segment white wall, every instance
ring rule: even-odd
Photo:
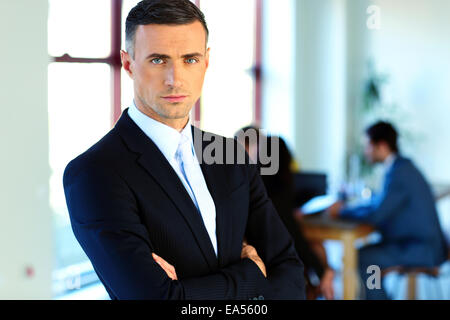
[[[396,103],[403,109],[406,116],[401,118],[400,125],[407,130],[414,132],[413,138],[408,141],[404,141],[403,146],[408,155],[412,157],[432,182],[450,183],[450,92],[449,88],[450,78],[450,43],[449,39],[450,29],[449,15],[450,9],[450,0],[377,0],[372,2],[381,8],[381,29],[373,33],[371,47],[378,69],[389,74],[390,81],[384,94],[386,99]]]
[[[400,110],[393,114],[387,114],[388,118],[393,118],[400,131],[411,136],[400,140],[402,150],[417,163],[431,183],[450,184],[450,148],[447,143],[450,139],[450,49],[450,23],[447,16],[450,11],[450,0],[290,0],[284,1],[266,0],[264,51],[264,127],[286,136],[303,170],[323,171],[329,175],[331,187],[336,187],[344,177],[346,166],[346,158],[363,134],[365,119],[361,112],[363,87],[368,75],[368,62],[373,59],[377,72],[389,75],[389,81],[381,94],[385,105],[397,104]],[[367,22],[371,14],[366,11],[372,5],[377,5],[381,11],[380,30],[368,29]]]
[[[347,81],[346,36],[346,0],[292,0],[282,1],[266,0],[264,4],[263,57],[264,72],[263,99],[263,127],[271,132],[282,135],[290,146],[302,170],[328,173],[330,187],[334,188],[341,183],[344,177],[346,144],[347,100],[346,85]]]
[[[346,76],[347,88],[346,86],[347,102],[347,134],[346,138],[348,156],[352,151],[352,146],[359,142],[357,140],[361,135],[364,130],[360,113],[364,83],[367,77],[367,64],[371,57],[370,40],[375,30],[369,30],[367,26],[367,20],[369,16],[367,13],[367,9],[371,4],[370,0],[350,0],[347,2],[346,33],[347,61]]]
[[[367,64],[370,59],[374,60],[377,71],[388,74],[390,80],[383,93],[385,104],[399,104],[397,124],[400,130],[410,134],[411,138],[402,138],[400,142],[407,156],[411,156],[432,183],[450,183],[450,147],[446,147],[445,141],[450,141],[450,91],[447,87],[450,82],[450,43],[447,39],[450,32],[450,25],[447,14],[450,10],[450,2],[446,0],[300,0],[296,1],[294,58],[295,74],[294,84],[295,92],[295,102],[292,114],[294,118],[294,143],[296,155],[303,169],[328,172],[332,186],[343,178],[347,153],[351,145],[362,135],[363,123],[360,112],[363,86],[367,75]],[[374,3],[381,9],[381,30],[369,30],[366,23],[369,17],[366,9]],[[291,127],[289,119],[284,126]]]
[[[262,117],[263,121],[262,126],[268,133],[282,136],[292,151],[292,153],[295,146],[295,115],[296,111],[295,104],[295,73],[296,57],[295,53],[296,35],[295,25],[296,13],[296,0],[285,0],[281,1],[271,0],[265,0],[263,7],[263,80],[262,92],[263,96]]]
[[[47,9],[48,5],[46,0],[23,0],[7,1],[1,0],[0,5],[0,37],[2,41],[0,56],[0,103],[3,121],[0,127],[0,147],[2,152],[0,166],[0,299],[51,299],[52,244],[51,239],[51,215],[48,198],[48,181],[49,177],[48,152],[47,75]],[[34,269],[34,277],[26,277],[27,265]]]
[[[346,0],[302,0],[297,2],[296,37],[296,78],[295,91],[296,95],[295,132],[296,155],[303,170],[326,172],[328,175],[330,187],[334,188],[342,182],[345,164],[346,106]]]

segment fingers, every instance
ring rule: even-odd
[[[333,288],[329,287],[328,288],[327,287],[325,291],[324,289],[324,293],[325,299],[330,300],[334,300],[334,295]]]
[[[241,258],[245,258],[253,256],[257,256],[258,255],[256,249],[252,246],[247,244],[243,246],[241,253]]]
[[[259,268],[265,277],[267,277],[265,265],[261,258],[259,256],[255,248],[252,246],[248,244],[243,244],[243,247],[241,253],[241,259],[248,258],[252,260]]]
[[[177,277],[175,268],[165,260],[154,253],[152,253],[152,256],[155,261],[166,273],[172,280],[177,280]]]
[[[320,290],[322,293],[322,294],[326,300],[332,300],[332,295],[330,291],[330,287],[329,286],[324,284],[320,286]]]
[[[328,300],[333,300],[334,298],[334,290],[333,283],[334,273],[331,269],[327,269],[322,277],[320,286],[323,296]]]
[[[177,276],[176,275],[175,268],[163,259],[155,254],[153,254],[153,256],[155,260],[167,274],[172,280],[176,280]]]
[[[334,292],[333,288],[330,288],[328,300],[334,300]]]
[[[302,222],[303,218],[305,214],[304,213],[301,209],[297,209],[296,211],[295,209],[294,215],[294,219],[297,221]]]
[[[330,218],[334,219],[337,218],[338,212],[339,210],[337,206],[339,205],[336,203],[335,203],[326,210]]]
[[[252,261],[255,262],[263,274],[265,278],[266,276],[267,278],[267,273],[265,265],[261,258],[258,255],[256,258],[252,258]]]

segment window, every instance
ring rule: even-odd
[[[50,186],[50,204],[54,213],[54,243],[55,253],[54,294],[58,295],[93,281],[98,281],[88,259],[76,240],[71,229],[62,183],[64,169],[69,161],[86,150],[107,132],[120,112],[120,60],[119,49],[120,43],[117,39],[120,35],[120,15],[116,15],[121,1],[101,0],[92,1],[86,0],[49,0],[48,41],[48,51],[53,60],[48,67],[49,156],[51,169]],[[117,33],[116,22],[119,28]]]
[[[51,169],[50,186],[50,204],[54,212],[55,282],[54,294],[58,295],[98,280],[89,261],[73,235],[67,210],[62,182],[64,169],[68,162],[86,150],[108,132],[125,108],[131,103],[133,96],[132,82],[121,68],[120,49],[124,48],[125,30],[124,23],[129,10],[140,1],[134,0],[49,0],[48,41],[48,51],[51,58],[48,69],[49,156]],[[260,45],[259,40],[261,0],[231,1],[195,0],[205,13],[211,33],[210,44],[212,51],[211,65],[208,71],[202,98],[192,111],[192,119],[200,124],[203,129],[231,137],[238,128],[255,121],[259,122]],[[232,15],[236,18],[236,23],[229,23]],[[240,8],[231,12],[232,7]]]
[[[260,73],[260,15],[261,1],[253,0],[240,1],[236,0],[223,1],[207,0],[201,0],[200,7],[205,14],[210,32],[209,46],[211,49],[210,66],[207,72],[201,103],[201,129],[226,136],[233,136],[236,131],[242,127],[255,122],[259,124],[260,96],[260,84],[261,80]]]

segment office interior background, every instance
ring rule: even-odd
[[[285,139],[301,170],[327,174],[329,192],[336,192],[342,183],[352,181],[376,189],[377,170],[363,179],[363,166],[359,165],[361,156],[361,138],[366,125],[379,118],[393,122],[401,132],[400,146],[403,154],[413,159],[432,185],[450,186],[450,89],[450,45],[449,0],[201,0],[196,2],[205,14],[210,30],[211,59],[201,100],[192,111],[192,119],[202,129],[231,137],[241,127],[255,123],[271,134],[280,135]],[[0,56],[0,101],[3,123],[1,127],[0,253],[0,299],[107,299],[106,293],[98,281],[87,258],[73,236],[64,197],[62,175],[66,164],[106,134],[124,109],[132,103],[132,82],[120,68],[119,49],[123,48],[124,24],[127,13],[138,1],[126,0],[0,0],[0,30],[2,41]],[[448,237],[450,230],[450,200],[448,196],[437,203],[441,224]],[[326,246],[331,265],[339,271],[342,251],[339,244],[331,241]],[[450,298],[450,275],[443,273],[444,299]],[[424,278],[420,285],[427,286],[431,280]],[[378,95],[367,89],[375,87]]]

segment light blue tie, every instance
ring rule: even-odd
[[[215,252],[217,257],[216,215],[215,205],[207,187],[204,177],[197,159],[193,151],[192,143],[189,138],[182,134],[181,137],[176,154],[177,161],[179,161],[182,172],[192,192],[191,197],[202,217],[203,221],[212,243]]]

